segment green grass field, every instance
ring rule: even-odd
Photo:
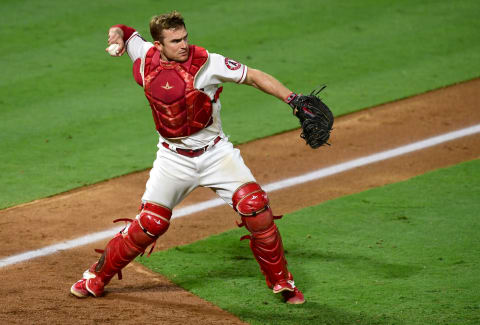
[[[0,5],[3,14],[0,26],[2,76],[0,85],[0,209],[150,167],[155,155],[156,136],[148,106],[142,91],[131,78],[131,64],[128,58],[110,58],[104,51],[108,26],[122,22],[135,27],[148,39],[148,21],[151,16],[173,9],[169,3],[143,0],[132,3],[128,1],[79,2],[75,1],[21,1],[3,0]],[[282,1],[248,2],[228,1],[180,1],[175,7],[184,14],[190,34],[190,41],[273,74],[294,91],[305,92],[322,83],[329,84],[324,96],[337,116],[368,107],[480,76],[480,43],[478,38],[480,1],[376,1]],[[298,123],[285,104],[246,86],[226,85],[222,98],[224,127],[234,143],[246,142],[297,127]]]
[[[308,303],[300,306],[286,305],[267,288],[246,241],[240,242],[239,238],[248,232],[243,228],[217,235],[193,244],[155,253],[151,257],[136,259],[151,269],[161,273],[180,286],[234,314],[251,324],[480,324],[480,286],[479,282],[480,246],[479,232],[480,190],[480,159],[426,174],[409,180],[334,200],[287,215],[277,223],[283,236],[287,259],[298,286],[304,291]]]

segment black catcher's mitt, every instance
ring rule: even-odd
[[[324,86],[317,91],[313,91],[308,95],[297,95],[292,93],[286,101],[293,109],[300,122],[302,128],[302,132],[301,136],[311,148],[316,149],[325,144],[330,145],[328,142],[332,128],[334,120],[333,114],[329,108],[317,95],[327,86]]]

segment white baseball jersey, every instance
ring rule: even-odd
[[[208,60],[195,77],[194,87],[207,93],[212,100],[218,88],[221,83],[230,82],[242,83],[246,77],[248,68],[242,64],[219,54],[209,53]],[[160,141],[168,143],[172,147],[185,148],[189,149],[196,148],[200,148],[208,145],[218,136],[225,137],[222,129],[220,116],[221,104],[219,99],[212,106],[212,124],[206,128],[190,136],[180,139],[165,139],[160,134]],[[134,63],[138,59],[142,60],[140,67],[140,72],[143,78],[143,70],[145,57],[149,49],[154,46],[151,42],[145,41],[138,32],[134,32],[126,42],[126,49],[129,56]]]
[[[177,139],[165,139],[160,134],[157,156],[150,173],[150,177],[146,185],[146,190],[142,198],[144,202],[148,201],[163,205],[172,209],[197,187],[202,186],[211,188],[227,203],[231,205],[233,193],[242,185],[249,182],[255,182],[255,178],[244,162],[238,149],[234,148],[223,132],[221,125],[220,113],[221,105],[219,99],[212,105],[213,110],[212,114],[213,122],[210,126],[185,138]],[[195,77],[194,88],[205,91],[212,100],[220,84],[226,82],[242,83],[246,79],[247,67],[242,64],[218,54],[209,53],[208,60]],[[136,31],[126,42],[126,50],[132,61],[141,60],[140,73],[143,79],[143,71],[145,56],[153,44],[144,40]],[[192,149],[201,148],[207,146],[212,146],[199,157],[187,157],[174,152],[175,148],[183,148]],[[213,142],[219,135],[222,139],[212,147]],[[168,142],[170,149],[165,148],[161,143]]]

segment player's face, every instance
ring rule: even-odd
[[[182,62],[186,61],[189,55],[188,34],[185,28],[181,27],[182,28],[162,30],[163,42],[155,42],[155,46],[161,51],[163,61],[164,60]]]

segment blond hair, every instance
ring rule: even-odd
[[[176,29],[180,27],[185,28],[185,24],[182,15],[178,12],[174,10],[172,12],[160,15],[154,16],[150,21],[150,32],[153,40],[163,42],[163,38],[162,31],[165,29]]]

